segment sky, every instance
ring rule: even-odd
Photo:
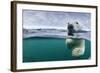
[[[32,29],[37,28],[60,28],[58,29],[62,28],[60,29],[66,29],[67,28],[67,24],[68,22],[73,23],[76,21],[78,21],[81,26],[85,28],[90,29],[91,23],[91,14],[90,13],[76,12],[68,12],[54,11],[47,11],[33,10],[23,10],[23,28],[28,28]]]

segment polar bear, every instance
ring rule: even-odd
[[[81,38],[78,38],[78,33],[76,33],[72,32],[72,30],[75,31],[81,30],[81,25],[77,22],[73,22],[75,23],[71,24],[72,27],[73,24],[73,29],[71,28],[71,33],[70,30],[68,32],[74,35],[68,35],[67,39],[66,37],[66,42],[68,47],[71,48],[72,52],[72,56],[77,57],[82,56],[80,55],[84,55],[85,49],[85,40]],[[70,25],[70,24],[69,23],[69,25]],[[68,27],[68,29],[69,29],[69,28]]]

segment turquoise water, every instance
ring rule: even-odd
[[[66,39],[62,39],[61,37],[61,39],[57,38],[25,38],[27,39],[23,39],[23,62],[33,62],[48,61],[56,61],[71,60],[76,60],[89,59],[91,55],[91,48],[90,50],[91,46],[90,48],[91,44],[90,41],[86,40],[85,41],[85,47],[86,49],[84,55],[83,55],[79,57],[73,57],[72,54],[72,49],[68,47],[68,46],[65,42]]]

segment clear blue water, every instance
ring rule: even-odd
[[[70,60],[78,60],[89,59],[91,55],[91,45],[90,41],[86,40],[85,41],[85,50],[86,48],[84,55],[83,55],[79,57],[73,57],[72,54],[72,49],[68,47],[68,46],[65,42],[66,39],[62,38],[43,38],[35,37],[33,38],[27,38],[23,39],[23,62],[34,62],[49,61],[60,61],[67,60],[65,61]]]

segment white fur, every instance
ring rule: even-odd
[[[77,57],[83,55],[84,55],[85,49],[85,41],[84,39],[81,43],[81,46],[77,47],[75,47],[72,51],[72,56],[76,56]]]
[[[82,55],[84,55],[85,49],[85,40],[83,39],[81,39],[81,41],[78,47],[75,47],[71,49],[72,51],[72,56],[78,57]],[[81,30],[82,27],[81,26],[79,23],[77,25],[76,22],[70,24],[73,24],[74,28],[76,31]],[[77,42],[73,41],[75,40],[69,37],[71,36],[67,36],[70,38],[66,38],[66,43],[70,44],[74,43],[73,44]],[[74,34],[75,35],[70,37],[76,37],[77,38],[78,37],[78,33],[74,33]],[[78,41],[78,40],[77,39],[77,41]]]
[[[75,47],[69,50],[72,50],[72,56],[78,57],[82,55],[84,55],[85,49],[85,40],[83,38],[79,46],[77,47]],[[66,39],[66,43],[70,44],[75,43],[74,39],[68,38],[70,39]],[[78,40],[77,39],[77,41],[78,41]]]
[[[72,43],[73,41],[73,39],[66,39],[66,43]]]
[[[72,56],[76,56],[77,57],[83,55],[84,55],[84,53],[85,49],[83,48],[75,48],[74,50],[73,48],[72,55]]]

